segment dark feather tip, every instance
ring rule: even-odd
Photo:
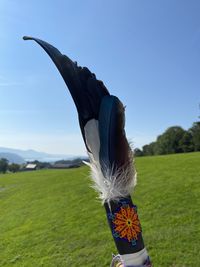
[[[29,36],[23,36],[23,40],[32,40],[33,38]]]

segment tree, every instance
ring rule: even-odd
[[[14,173],[18,171],[19,171],[20,167],[20,165],[13,163],[8,166],[8,170]]]
[[[190,132],[192,136],[192,140],[194,145],[194,151],[200,151],[200,122],[196,122],[192,124],[194,125],[189,129],[189,133]]]
[[[165,154],[178,153],[183,152],[183,150],[181,146],[180,141],[182,139],[185,132],[180,126],[174,126],[169,128],[162,134],[163,135],[158,136],[155,148],[155,154]]]
[[[143,154],[146,155],[154,155],[155,153],[156,142],[153,142],[147,145],[143,146]]]
[[[138,156],[143,156],[143,151],[138,148],[135,148],[134,150],[134,154],[137,158],[137,156],[140,157]]]
[[[8,168],[8,160],[4,158],[1,158],[0,161],[0,172],[6,173],[6,172]]]
[[[194,147],[193,138],[191,133],[187,131],[186,130],[181,140],[180,141],[180,145],[184,153],[185,152],[190,152],[194,151]]]

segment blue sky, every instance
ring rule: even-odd
[[[174,125],[179,125],[186,129],[190,127],[198,118],[199,113],[198,106],[200,99],[200,1],[172,0],[146,0],[142,1],[128,0],[123,1],[115,0],[83,0],[49,1],[1,0],[0,5],[0,146],[27,149],[33,149],[52,153],[77,154],[85,154],[85,149],[79,129],[76,110],[62,78],[49,58],[36,43],[21,40],[23,35],[29,35],[48,41],[81,65],[90,68],[105,84],[111,93],[119,97],[126,106],[126,129],[128,138],[132,140],[135,147],[139,147],[152,141],[167,128]]]

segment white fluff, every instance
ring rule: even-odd
[[[98,126],[98,121],[92,118],[86,125],[84,129],[85,131],[86,143],[91,152],[88,152],[90,163],[84,162],[90,167],[91,171],[91,177],[94,182],[93,188],[99,193],[99,196],[103,203],[106,201],[108,202],[111,200],[117,200],[120,198],[125,197],[131,193],[133,189],[136,184],[136,173],[133,162],[133,154],[130,148],[129,161],[126,166],[114,171],[113,170],[114,168],[105,165],[103,166],[105,174],[103,175],[99,161],[99,150],[100,146]]]

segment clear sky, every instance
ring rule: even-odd
[[[61,77],[50,59],[36,43],[22,40],[22,35],[29,35],[48,41],[81,65],[86,66],[96,73],[97,77],[103,80],[111,94],[118,96],[126,106],[126,129],[128,138],[132,140],[135,147],[139,147],[152,141],[167,128],[178,124],[187,130],[198,117],[199,113],[198,106],[200,99],[200,0],[194,0],[123,0],[54,0],[50,1],[40,0],[29,1],[25,0],[0,0],[0,146],[27,149],[33,149],[52,153],[77,154],[85,154],[85,150],[78,125],[77,115],[73,102]]]

